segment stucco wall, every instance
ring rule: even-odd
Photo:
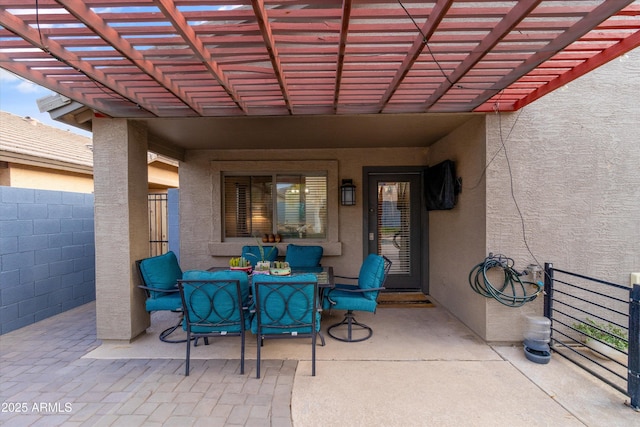
[[[0,185],[21,188],[77,192],[82,193],[94,193],[93,170],[86,174],[78,173],[56,169],[51,169],[25,165],[15,163],[11,163],[9,167],[0,170]],[[166,192],[166,188],[178,187],[178,172],[176,167],[158,162],[148,165],[149,190],[155,192]]]
[[[627,285],[630,272],[640,270],[640,252],[637,245],[640,232],[640,174],[638,169],[640,156],[640,103],[640,48],[623,59],[614,61],[515,113],[487,116],[487,157],[498,154],[487,170],[487,251],[504,253],[516,260],[516,265],[522,267],[535,262],[553,262],[555,267]],[[486,339],[490,341],[518,340],[522,337],[523,314],[532,311],[542,312],[542,301],[536,301],[523,309],[506,308],[492,302],[487,307],[488,331]],[[522,214],[522,222],[511,193],[509,168],[502,145],[503,139],[513,176],[513,193]],[[523,235],[523,223],[527,243],[531,252],[527,249]]]
[[[79,173],[15,164],[12,163],[8,170],[9,179],[6,185],[11,187],[50,190],[79,192],[80,193],[93,193],[93,177],[91,173],[84,175]]]
[[[431,147],[430,158],[430,165],[449,159],[456,161],[456,174],[462,178],[463,188],[458,197],[457,205],[451,210],[429,212],[429,233],[430,295],[481,336],[486,335],[486,300],[472,291],[468,283],[468,272],[485,257],[486,233],[485,194],[485,182],[483,172],[485,161],[485,123],[484,116],[478,116]]]
[[[178,172],[175,166],[164,164],[160,162],[155,162],[148,165],[148,173],[149,189],[161,189],[174,188],[178,187]]]
[[[341,256],[331,257],[330,264],[342,274],[356,275],[362,261],[362,199],[362,166],[414,166],[427,164],[428,148],[384,148],[382,149],[333,149],[262,151],[250,150],[216,151],[218,150],[188,152],[185,161],[180,164],[180,212],[181,216],[180,241],[181,264],[184,269],[205,268],[215,265],[227,265],[228,257],[239,255],[234,253],[214,258],[209,254],[209,243],[215,240],[213,223],[221,214],[213,211],[213,197],[220,197],[219,190],[212,186],[211,161],[227,161],[266,160],[294,162],[301,160],[338,160],[338,178],[352,178],[357,188],[357,205],[353,207],[338,206],[339,212],[339,240],[341,244]],[[337,187],[328,196],[338,198]]]
[[[525,314],[542,314],[542,298],[519,309],[509,308],[473,293],[468,284],[468,274],[489,252],[501,253],[513,258],[519,270],[531,263],[553,262],[555,266],[627,285],[631,271],[640,271],[640,253],[637,248],[637,238],[640,234],[640,176],[638,172],[640,119],[637,95],[640,91],[640,48],[622,60],[616,60],[515,113],[481,116],[468,122],[430,148],[346,149],[266,151],[189,151],[180,167],[181,239],[181,262],[184,268],[205,268],[212,265],[224,265],[227,257],[211,258],[207,247],[213,236],[213,220],[221,214],[212,210],[212,198],[221,196],[211,184],[211,160],[269,160],[334,159],[339,161],[339,178],[352,178],[359,190],[357,207],[339,207],[341,256],[330,260],[339,272],[356,273],[362,257],[362,166],[419,165],[434,164],[445,159],[455,160],[459,176],[463,177],[463,190],[455,210],[429,213],[430,289],[432,297],[485,339],[492,342],[521,340]],[[526,235],[530,253],[523,237],[523,224]],[[510,169],[506,160],[503,142],[510,162]],[[517,201],[522,217],[516,209],[513,196]]]
[[[147,257],[149,253],[149,233],[147,185],[147,129],[142,123],[122,119],[96,119],[93,126],[94,132],[95,208],[96,242],[96,299],[97,335],[99,339],[128,340],[144,332],[150,323],[149,313],[145,312],[145,294],[136,286],[140,283],[135,268],[135,261]]]

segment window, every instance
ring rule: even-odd
[[[286,239],[327,239],[327,173],[316,172],[305,174],[289,174],[252,175],[230,174],[224,176],[224,238],[260,236],[264,234],[279,234]]]
[[[342,255],[342,244],[339,240],[339,186],[338,161],[329,159],[297,160],[263,159],[256,160],[212,160],[210,164],[211,190],[211,210],[199,211],[198,227],[211,227],[211,239],[208,244],[208,254],[214,257],[238,256],[244,244],[255,244],[255,238],[267,233],[281,234],[283,241],[279,247],[284,250],[289,242],[311,242],[315,245],[322,245],[325,255]],[[288,201],[286,196],[279,197],[277,183],[281,183],[282,194],[286,194],[287,189],[294,190],[296,183],[302,191],[296,198],[291,190]],[[292,222],[295,214],[295,220],[309,226],[299,231],[285,228],[287,221]],[[200,188],[185,188],[180,191],[192,191],[196,199],[199,194],[205,197]],[[323,191],[319,194],[314,193],[319,182]],[[262,205],[264,209],[258,210],[260,199],[265,200]],[[196,209],[196,206],[184,205],[183,209]],[[295,177],[295,182],[291,183],[291,177]],[[290,217],[285,216],[288,210]]]

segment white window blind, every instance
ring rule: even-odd
[[[266,176],[224,176],[224,194],[225,238],[259,236],[270,233],[276,233],[287,239],[324,239],[327,235],[327,175],[306,175],[298,174],[278,175]],[[276,182],[276,193],[274,198],[272,182]]]
[[[224,182],[225,237],[249,237],[271,232],[273,220],[272,197],[272,176],[226,176]]]
[[[410,254],[411,245],[410,236],[411,225],[410,206],[410,182],[383,182],[378,184],[378,235],[379,253],[386,256],[392,261],[391,274],[410,274],[412,261]]]

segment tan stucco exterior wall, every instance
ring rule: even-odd
[[[94,119],[94,134],[95,208],[96,264],[96,296],[97,338],[105,340],[130,340],[146,330],[150,323],[148,314],[145,310],[145,294],[137,286],[139,282],[135,268],[135,261],[148,256],[147,172],[147,128],[138,123],[121,119]]]
[[[220,236],[215,236],[213,222],[219,220],[221,213],[213,211],[213,197],[220,198],[219,189],[212,187],[211,161],[230,161],[265,160],[290,162],[294,164],[302,160],[337,161],[338,167],[338,181],[344,178],[353,179],[357,189],[357,205],[348,207],[338,206],[339,230],[340,256],[331,256],[330,263],[340,274],[357,275],[363,257],[362,224],[362,167],[367,166],[410,166],[427,165],[428,148],[384,148],[382,149],[326,149],[271,151],[240,150],[222,151],[192,151],[187,153],[185,161],[180,166],[181,260],[182,268],[206,268],[214,265],[225,266],[229,257],[239,255],[236,248],[230,247],[230,253],[213,258],[210,254],[209,244],[213,241],[220,240]],[[338,198],[337,187],[330,190],[330,197]],[[246,244],[256,244],[252,239],[248,239]],[[284,247],[289,242],[283,242]]]
[[[451,210],[429,211],[429,232],[430,294],[437,302],[445,307],[481,336],[486,335],[486,301],[470,289],[468,282],[469,271],[485,257],[486,244],[485,183],[483,171],[486,162],[485,147],[485,120],[483,115],[479,115],[431,147],[430,164],[434,165],[444,160],[454,160],[456,164],[456,174],[462,178],[463,188],[458,197],[457,205]]]
[[[4,184],[12,187],[62,191],[67,191],[83,193],[92,193],[94,189],[93,184],[93,176],[91,173],[87,174],[83,174],[58,170],[43,168],[12,163],[9,168],[5,169],[8,181]]]
[[[159,162],[155,162],[148,165],[148,179],[150,192],[166,192],[168,188],[177,188],[179,183],[178,176],[178,172],[176,167]]]
[[[631,271],[640,271],[640,253],[637,249],[637,238],[640,234],[640,176],[638,172],[640,120],[637,96],[640,91],[640,49],[635,49],[624,62],[616,60],[515,113],[477,116],[429,148],[270,150],[201,150],[187,152],[180,166],[180,251],[183,270],[226,264],[228,257],[238,255],[235,249],[213,258],[210,244],[221,238],[213,231],[221,213],[213,208],[221,190],[213,185],[212,162],[260,160],[297,163],[303,160],[336,161],[338,180],[351,177],[358,186],[356,207],[338,207],[340,255],[328,261],[341,274],[356,275],[362,260],[363,166],[411,166],[432,165],[444,159],[454,160],[464,185],[455,209],[429,213],[430,295],[488,342],[521,341],[525,314],[542,312],[541,298],[519,309],[508,308],[474,293],[468,285],[468,272],[490,252],[504,254],[514,259],[518,270],[533,262],[553,262],[555,266],[626,285]],[[127,339],[143,331],[148,319],[132,273],[135,260],[146,256],[146,167],[146,130],[124,120],[94,122],[96,151],[96,195],[96,264],[99,338]],[[108,335],[117,330],[123,338]],[[330,197],[338,197],[335,187]]]
[[[463,178],[463,191],[454,210],[429,213],[430,295],[490,343],[522,341],[526,314],[542,315],[543,302],[541,297],[521,308],[510,308],[475,294],[468,284],[468,272],[491,252],[504,254],[514,259],[518,270],[523,270],[531,263],[553,262],[555,267],[622,284],[628,284],[630,272],[640,271],[640,253],[637,249],[637,238],[640,234],[640,176],[638,172],[640,121],[638,98],[640,91],[640,48],[620,60],[614,61],[515,113],[498,115],[492,114],[466,124],[431,147],[430,164],[446,159],[456,160],[457,174]],[[513,179],[513,193],[522,215],[521,219],[511,193],[510,168]],[[486,177],[481,174],[486,163]]]
[[[0,170],[3,185],[20,188],[24,188],[90,193],[94,193],[93,171],[85,175],[61,170],[43,168],[12,163],[10,167]],[[149,186],[149,192],[158,193],[164,193],[169,188],[178,188],[178,172],[176,167],[159,163],[153,163],[148,166]]]
[[[638,169],[640,156],[640,110],[638,102],[640,91],[640,49],[635,49],[624,61],[616,60],[515,113],[487,116],[487,158],[498,154],[487,170],[487,252],[503,253],[515,259],[516,267],[523,268],[532,263],[553,262],[555,267],[626,285],[631,271],[640,271],[640,252],[637,245],[640,232],[640,174]],[[523,315],[531,312],[542,313],[542,303],[540,299],[520,309],[507,308],[489,300],[487,307],[487,341],[521,340],[524,323]],[[511,194],[509,169],[502,145],[503,139],[513,176],[513,193],[522,214],[522,222]],[[531,252],[527,249],[523,235],[523,223],[527,243]]]

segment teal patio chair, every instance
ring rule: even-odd
[[[299,268],[308,268],[319,267],[321,259],[323,255],[323,246],[303,245],[299,245],[289,244],[286,251],[285,260],[292,269]]]
[[[312,375],[315,377],[316,341],[320,328],[320,308],[318,302],[318,288],[316,275],[310,274],[290,276],[276,276],[260,275],[253,278],[253,288],[255,311],[250,330],[257,336],[257,348],[256,377],[260,378],[261,349],[265,339],[278,338],[311,338],[312,354]]]
[[[183,273],[183,279],[178,281],[178,285],[184,309],[183,329],[187,332],[186,347],[185,376],[189,375],[190,356],[191,342],[196,347],[198,338],[203,338],[205,344],[209,345],[209,338],[222,337],[241,337],[240,373],[244,375],[245,345],[245,331],[250,325],[250,316],[249,312],[250,296],[248,275],[241,271],[205,271],[191,270]]]
[[[388,258],[375,254],[371,254],[363,261],[358,277],[334,276],[337,278],[357,280],[357,285],[341,284],[336,284],[335,288],[327,290],[323,299],[323,309],[347,310],[344,319],[340,322],[328,327],[327,332],[334,339],[347,342],[356,342],[363,341],[371,337],[373,332],[370,327],[357,321],[354,316],[354,311],[375,312],[377,307],[377,298],[380,291],[384,289],[384,284],[392,263]],[[342,334],[338,335],[341,326],[346,326],[346,337]],[[364,336],[354,339],[354,328],[357,334],[364,332]]]
[[[176,255],[171,251],[164,254],[136,261],[137,270],[142,283],[139,287],[144,290],[146,295],[145,308],[150,313],[156,311],[171,311],[181,314],[177,323],[161,332],[159,338],[161,341],[171,343],[183,343],[184,339],[176,340],[172,340],[167,337],[178,328],[179,328],[182,322],[182,303],[177,285],[178,280],[182,279],[183,273],[178,262]]]

